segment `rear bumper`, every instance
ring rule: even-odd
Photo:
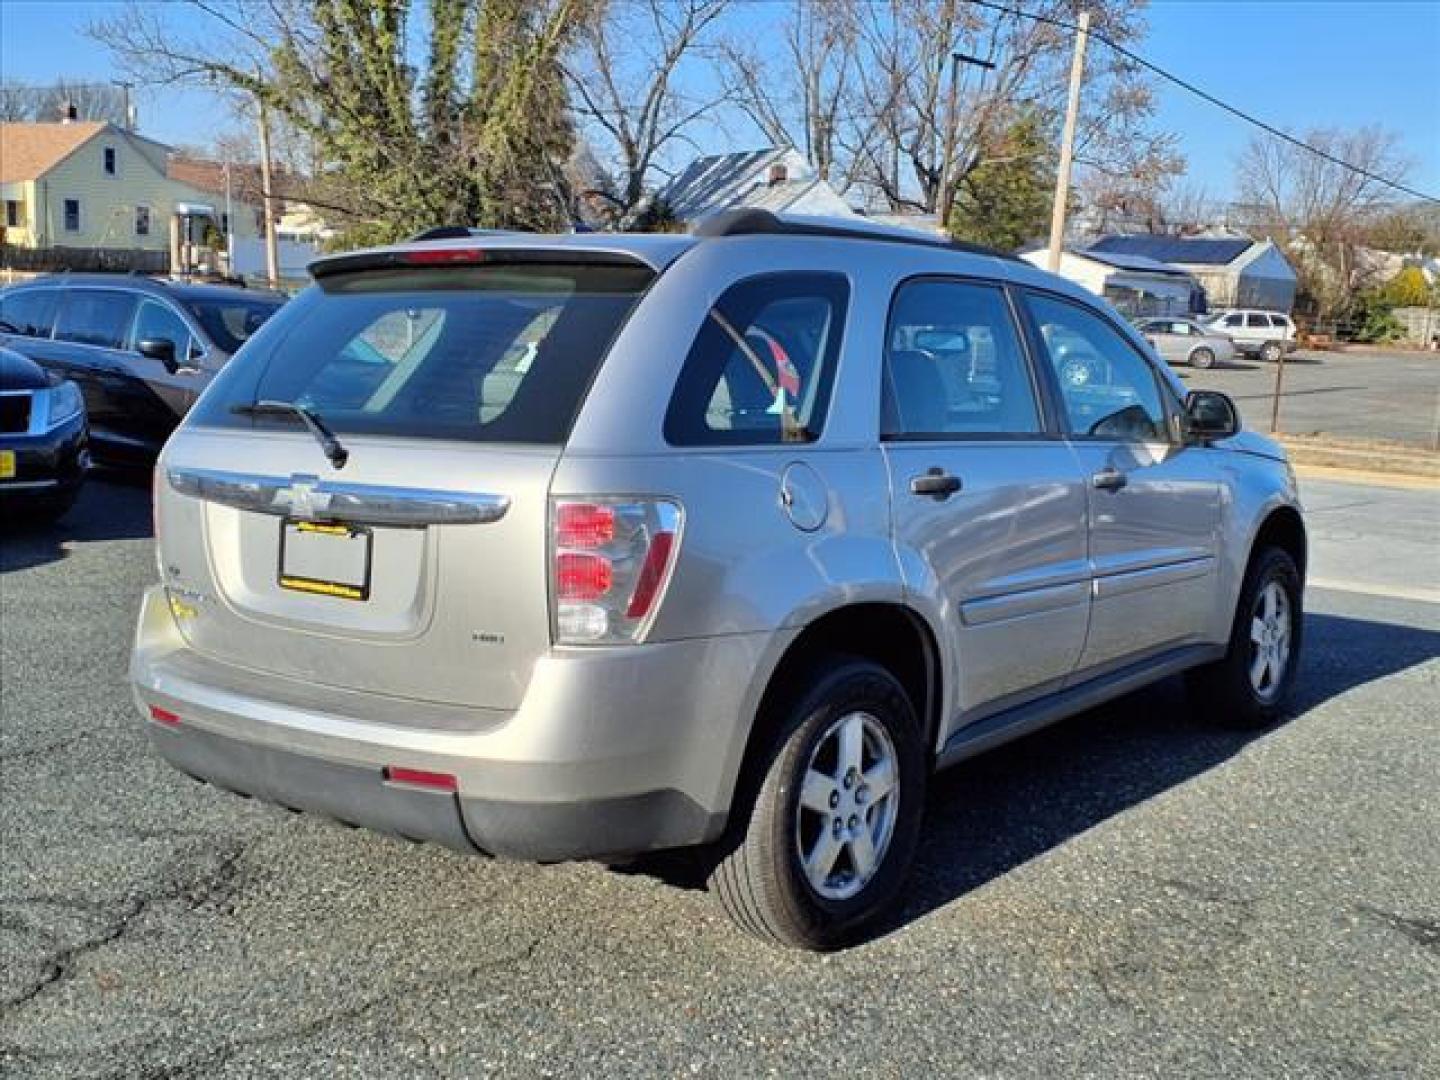
[[[147,591],[130,668],[134,692],[156,751],[182,771],[227,789],[408,838],[434,841],[456,849],[540,861],[616,856],[707,842],[722,831],[754,709],[754,675],[777,644],[774,635],[747,635],[619,648],[556,650],[538,661],[522,706],[513,713],[439,705],[335,690],[231,667],[200,656],[185,645],[162,587]],[[453,793],[386,781],[383,771],[389,765],[455,776]],[[178,725],[151,720],[152,705],[179,718]]]

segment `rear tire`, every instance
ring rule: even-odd
[[[1260,351],[1260,356],[1263,361],[1270,363],[1278,363],[1283,354],[1283,347],[1278,342],[1267,342],[1262,347]]]
[[[795,948],[826,949],[841,945],[884,916],[898,897],[910,867],[922,820],[927,768],[919,721],[902,687],[886,669],[866,660],[834,656],[812,670],[759,763],[758,792],[737,806],[728,850],[711,873],[709,886],[722,907],[737,924],[763,940]]]
[[[1209,721],[1232,728],[1253,729],[1271,725],[1282,713],[1298,667],[1303,627],[1302,586],[1293,558],[1283,549],[1271,547],[1260,550],[1251,561],[1239,599],[1226,654],[1222,659],[1189,673],[1190,693]]]
[[[1211,349],[1202,346],[1194,350],[1190,356],[1190,364],[1197,369],[1210,369],[1215,363],[1215,354]]]

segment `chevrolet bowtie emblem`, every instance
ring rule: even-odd
[[[279,494],[281,501],[287,502],[290,514],[295,517],[305,519],[312,519],[329,508],[330,494],[319,490],[319,481],[317,477],[297,475],[292,476],[290,486]]]

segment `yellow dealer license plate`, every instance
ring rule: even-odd
[[[370,585],[372,534],[369,529],[352,525],[285,520],[281,526],[278,584],[286,589],[352,600],[368,600]]]
[[[14,451],[4,450],[0,450],[0,480],[13,479],[16,475],[16,456]]]

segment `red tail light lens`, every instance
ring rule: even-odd
[[[615,511],[613,507],[587,503],[560,503],[556,509],[556,543],[561,548],[596,548],[609,543],[615,538]]]
[[[674,532],[661,532],[656,534],[652,540],[636,582],[635,589],[626,612],[627,618],[636,619],[644,618],[650,611],[659,593],[670,558],[675,538]]]
[[[562,644],[598,644],[642,641],[659,608],[677,555],[683,515],[677,503],[658,499],[594,499],[553,501],[552,508],[552,619],[555,642]]]
[[[603,555],[563,552],[557,556],[556,565],[557,594],[561,600],[594,600],[603,597],[612,588],[614,572],[611,561]]]

